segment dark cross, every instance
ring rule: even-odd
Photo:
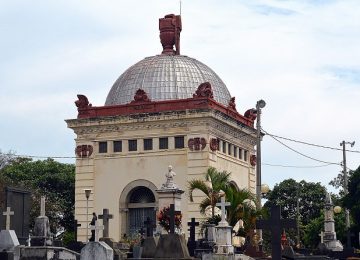
[[[151,221],[150,217],[147,217],[147,220],[145,221],[144,222],[146,230],[146,236],[148,237],[152,237],[153,235],[153,230],[156,226],[157,225],[153,224],[152,219]]]
[[[194,256],[194,251],[196,247],[195,234],[195,227],[198,226],[199,226],[199,222],[197,222],[196,223],[195,218],[191,218],[191,222],[189,222],[187,223],[189,227],[190,235],[188,242],[188,248],[190,256]]]
[[[190,228],[189,227],[190,235],[190,239],[191,241],[195,241],[195,227],[198,226],[199,226],[199,222],[197,222],[196,223],[195,218],[191,218],[191,222],[189,222],[187,223]]]
[[[113,215],[111,214],[109,214],[109,210],[107,209],[103,209],[103,214],[98,216],[100,220],[101,218],[103,221],[104,230],[103,231],[103,237],[109,237],[109,220],[113,218]]]
[[[78,227],[79,227],[82,225],[77,222],[79,221],[75,219],[74,222],[73,226],[74,230],[75,241],[79,241],[77,239],[78,231]]]
[[[175,211],[175,206],[174,204],[170,204],[169,212],[170,222],[170,234],[174,234],[175,232],[175,218],[176,214],[180,214],[182,212],[180,211]]]
[[[267,229],[271,231],[272,251],[272,259],[281,259],[281,231],[285,228],[296,228],[297,224],[296,220],[290,219],[281,219],[281,207],[276,205],[271,207],[271,214],[270,219],[266,220],[258,220],[256,221],[256,225],[257,229]]]

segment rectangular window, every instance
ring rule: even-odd
[[[242,155],[243,151],[240,147],[239,149],[239,159],[242,160]]]
[[[238,147],[234,146],[234,151],[233,155],[236,159],[237,157],[237,153]]]
[[[137,151],[137,141],[136,139],[134,140],[128,140],[128,151]]]
[[[175,149],[179,149],[184,148],[184,136],[179,136],[175,137]]]
[[[114,141],[113,144],[113,152],[122,152],[122,141]]]
[[[223,151],[221,152],[226,153],[226,142],[224,141],[222,141],[222,149]]]
[[[144,150],[152,150],[153,148],[153,139],[144,139]]]
[[[246,150],[244,150],[244,160],[246,161],[248,160],[247,156],[248,158],[248,151]]]
[[[164,138],[159,138],[159,149],[168,149],[168,137],[162,137]]]
[[[231,155],[231,152],[232,146],[229,142],[228,147],[228,154]]]
[[[107,153],[107,142],[99,142],[99,153]]]

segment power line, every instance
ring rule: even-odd
[[[298,165],[288,165],[274,164],[266,163],[262,163],[262,165],[275,167],[290,168],[315,168],[326,167],[331,165],[333,165],[328,163],[328,164],[319,165],[315,165],[309,166],[311,165],[305,166],[307,165],[302,166]]]
[[[298,151],[285,144],[272,135],[269,134],[269,136],[287,148],[292,151],[302,156],[315,161],[327,164],[337,165],[341,165],[341,163],[337,163],[325,161],[314,158]],[[267,134],[268,134],[264,129],[263,131]]]
[[[344,149],[332,147],[328,146],[320,145],[312,143],[302,141],[289,138],[276,135],[268,133],[263,129],[262,129],[267,135],[282,139],[289,141],[290,141],[307,145],[323,148],[334,150],[342,151]],[[360,153],[360,151],[354,150],[346,150],[344,151],[355,153]]]

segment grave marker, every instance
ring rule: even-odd
[[[7,210],[4,212],[3,213],[4,216],[6,216],[6,230],[10,230],[10,216],[14,215],[14,211],[9,211],[11,210],[10,207],[7,207]]]
[[[79,241],[77,239],[78,231],[78,227],[81,227],[81,224],[78,223],[78,219],[77,221],[75,218],[73,226],[74,230],[75,241]]]
[[[257,229],[266,229],[270,230],[271,234],[272,248],[272,259],[281,259],[281,230],[285,228],[296,228],[297,223],[296,220],[290,219],[281,219],[281,210],[280,206],[274,206],[272,207],[271,208],[271,215],[269,220],[258,220],[256,221],[256,225]]]
[[[41,205],[40,212],[40,216],[46,216],[45,213],[45,196],[41,196],[41,203],[40,207]]]
[[[197,222],[196,223],[195,218],[191,218],[191,222],[189,222],[187,223],[189,227],[190,235],[188,242],[188,248],[190,256],[194,256],[194,253],[196,246],[195,236],[195,232],[196,226],[199,226],[199,222]]]
[[[103,231],[103,237],[109,237],[109,220],[113,218],[113,215],[111,214],[109,214],[109,210],[107,209],[103,209],[103,214],[101,215],[99,215],[99,219],[102,219],[103,221],[104,230]]]
[[[230,206],[232,204],[229,202],[225,202],[225,196],[222,196],[221,198],[221,202],[216,204],[216,206],[220,206],[221,208],[221,223],[220,221],[219,225],[228,225],[227,221],[226,220],[226,206]]]

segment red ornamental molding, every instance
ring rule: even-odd
[[[194,98],[198,98],[205,97],[213,99],[213,93],[211,85],[209,82],[204,82],[199,85],[198,88],[193,96]]]
[[[88,109],[86,108],[92,107],[92,104],[89,103],[88,98],[84,95],[79,94],[77,95],[78,99],[79,100],[75,101],[75,102],[76,107],[77,105],[78,111],[84,109]]]
[[[83,158],[90,157],[92,155],[93,151],[93,146],[91,145],[80,145],[76,147],[75,152],[77,156]]]
[[[137,103],[151,102],[151,101],[148,96],[146,92],[144,90],[140,89],[138,89],[135,94],[134,96],[134,100],[130,102],[132,103],[130,104]]]
[[[251,155],[250,158],[250,164],[253,166],[257,165],[256,164],[256,155]]]
[[[206,146],[206,142],[205,138],[192,138],[188,140],[188,146],[191,151],[195,150],[196,151],[203,150]]]
[[[159,19],[160,40],[163,47],[163,49],[162,54],[171,55],[180,55],[180,33],[182,29],[181,16],[179,15],[169,14],[164,17]],[[175,52],[173,48],[175,44]]]
[[[235,97],[232,97],[229,102],[228,106],[231,110],[232,109],[236,111],[236,108]]]
[[[211,138],[210,141],[210,148],[212,151],[216,151],[219,150],[219,139],[213,138]]]
[[[245,112],[244,117],[249,119],[253,121],[255,120],[257,116],[257,112],[256,109],[252,109],[254,108],[250,109],[249,109]]]

